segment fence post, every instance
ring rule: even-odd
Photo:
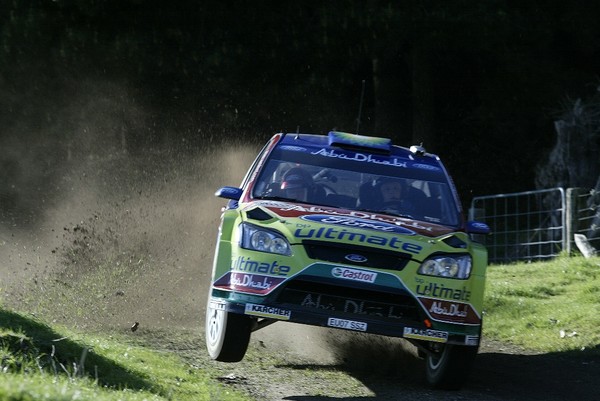
[[[565,235],[566,239],[566,250],[568,255],[571,256],[572,252],[572,244],[574,240],[574,235],[578,229],[578,211],[579,207],[578,202],[579,195],[581,191],[581,188],[568,188],[566,195],[566,231]]]
[[[566,243],[564,249],[569,257],[571,254],[571,238],[574,233],[573,225],[574,221],[574,204],[575,204],[573,192],[574,192],[575,188],[567,188],[566,196],[565,219],[565,237]]]

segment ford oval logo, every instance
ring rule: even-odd
[[[344,257],[344,258],[349,261],[351,262],[358,263],[365,263],[367,260],[367,258],[361,255],[355,254],[349,254]]]
[[[413,167],[421,169],[433,171],[437,171],[440,170],[439,168],[431,165],[419,163],[415,163],[411,165]]]

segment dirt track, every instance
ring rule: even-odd
[[[497,343],[484,341],[469,381],[462,390],[449,392],[430,389],[425,382],[423,361],[415,356],[410,345],[406,349],[403,341],[328,329],[300,326],[288,323],[278,323],[254,334],[248,354],[242,362],[231,364],[209,361],[203,346],[198,347],[199,335],[169,337],[150,332],[140,334],[146,342],[175,351],[193,365],[200,367],[207,365],[218,368],[219,372],[214,377],[226,386],[231,386],[251,394],[256,400],[267,401],[293,400],[304,401],[344,400],[349,401],[436,400],[493,401],[526,400],[554,401],[563,400],[597,400],[600,393],[600,362],[585,354],[536,354]],[[218,393],[213,399],[219,400]]]
[[[240,364],[223,364],[209,361],[198,333],[203,323],[203,311],[221,202],[212,195],[216,186],[237,184],[256,152],[239,149],[233,153],[212,155],[201,160],[157,155],[161,162],[149,165],[147,157],[132,164],[130,160],[114,158],[66,170],[53,180],[55,193],[43,194],[44,204],[29,214],[3,209],[0,229],[1,297],[6,306],[46,316],[58,322],[82,329],[105,327],[127,329],[133,321],[140,321],[139,336],[149,343],[177,351],[195,365],[216,364],[221,372],[217,378],[227,385],[242,388],[261,400],[319,401],[332,399],[361,400],[437,399],[442,400],[600,400],[600,361],[591,359],[586,353],[537,355],[496,343],[484,343],[469,382],[461,392],[440,392],[429,389],[424,381],[423,362],[400,342],[336,331],[279,323],[253,334],[249,356]],[[170,337],[164,333],[181,331],[196,334]]]

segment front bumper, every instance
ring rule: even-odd
[[[262,322],[255,327],[262,327],[265,321],[273,322],[284,321],[308,325],[334,328],[408,339],[411,340],[473,346],[478,346],[480,339],[480,325],[465,326],[427,321],[420,322],[410,318],[388,317],[364,313],[356,313],[300,306],[288,303],[274,303],[266,302],[258,303],[260,299],[243,301],[227,299],[213,296],[210,301],[213,307],[232,313],[247,315]]]

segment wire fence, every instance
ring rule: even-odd
[[[519,261],[533,261],[553,258],[562,253],[571,254],[579,251],[575,242],[575,234],[585,235],[590,245],[600,250],[600,195],[592,190],[579,188],[554,188],[552,189],[474,197],[469,212],[469,219],[484,222],[490,226],[493,234],[480,239],[487,246],[490,263],[507,263]]]

